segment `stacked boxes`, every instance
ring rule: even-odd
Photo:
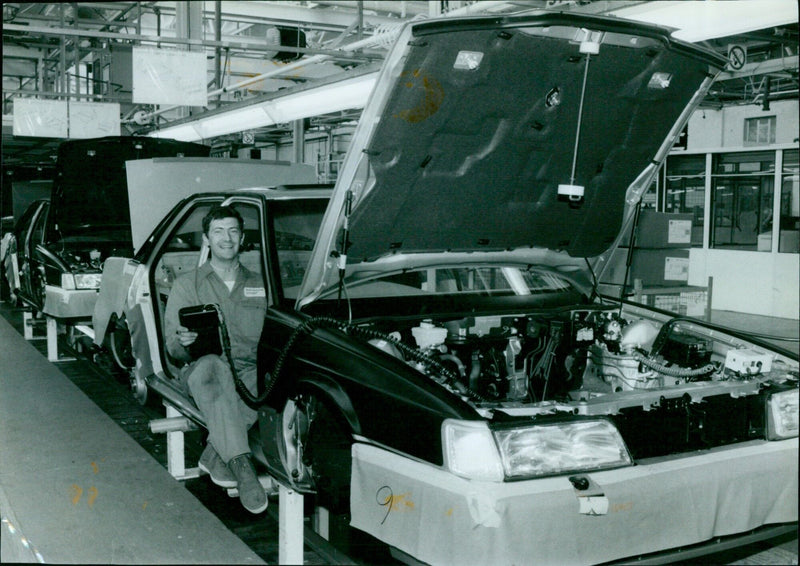
[[[637,278],[641,280],[644,287],[686,286],[688,282],[689,252],[692,229],[692,214],[661,213],[650,210],[642,210],[640,216],[628,281],[630,287]],[[616,250],[611,258],[605,283],[623,284],[626,260],[629,250],[630,236],[623,238],[620,247]]]
[[[641,279],[645,287],[672,286],[684,286],[688,285],[689,253],[691,242],[693,214],[662,213],[644,209],[640,214],[632,266],[632,279]]]

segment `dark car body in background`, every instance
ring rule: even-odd
[[[17,293],[20,299],[33,309],[58,318],[85,318],[91,316],[101,277],[103,260],[112,255],[131,255],[132,251],[129,200],[125,171],[125,161],[154,157],[208,156],[210,148],[201,144],[143,137],[107,137],[94,139],[66,141],[59,146],[55,178],[48,205],[41,202],[34,203],[15,228],[17,261],[19,268],[20,287]]]
[[[332,192],[256,189],[188,197],[168,213],[133,259],[118,259],[125,280],[119,292],[130,332],[139,386],[152,390],[201,425],[204,417],[174,380],[179,370],[164,352],[163,309],[174,278],[206,261],[199,219],[214,202],[235,206],[245,217],[246,245],[242,262],[262,273],[268,305],[258,351],[260,386],[256,395],[239,393],[260,415],[250,437],[254,456],[270,475],[349,519],[352,526],[427,564],[593,564],[672,552],[712,552],[716,540],[796,531],[798,487],[798,357],[740,333],[599,294],[598,283],[605,265],[675,138],[725,62],[703,49],[672,40],[668,30],[616,20],[555,12],[515,17],[457,18],[408,23],[387,57]]]
[[[50,207],[49,198],[35,200],[29,204],[15,225],[10,243],[9,255],[6,259],[6,274],[16,297],[26,302],[33,301],[33,298],[42,293],[45,285],[43,272],[39,265],[30,261],[31,252],[44,242],[44,227]]]

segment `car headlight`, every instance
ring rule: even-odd
[[[800,394],[798,388],[775,393],[769,396],[767,400],[767,438],[770,440],[776,440],[797,437],[800,426]]]
[[[76,289],[99,289],[101,281],[102,275],[101,273],[78,273],[74,274],[75,286]]]
[[[489,481],[504,481],[503,468],[495,441],[486,423],[482,421],[464,421],[447,419],[442,426],[442,436],[445,465],[453,474],[470,479]]]
[[[501,481],[505,479],[523,479],[584,471],[594,471],[633,465],[632,458],[618,430],[610,421],[602,419],[550,423],[491,431],[485,422],[446,420],[442,427],[445,464],[452,473],[466,478],[489,481]]]
[[[510,479],[518,479],[583,471],[593,471],[632,465],[632,460],[628,450],[619,432],[611,422],[606,420],[578,420],[543,424],[522,428],[513,428],[494,431],[506,476]]]

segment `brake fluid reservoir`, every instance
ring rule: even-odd
[[[624,351],[629,351],[634,348],[640,348],[649,352],[656,337],[659,331],[658,327],[654,323],[644,320],[639,320],[628,325],[622,329],[622,335],[620,341],[620,349]]]
[[[426,349],[443,344],[448,333],[447,329],[434,326],[432,322],[422,321],[419,326],[411,329],[412,335],[420,349]]]

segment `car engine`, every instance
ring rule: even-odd
[[[633,320],[620,316],[618,309],[597,308],[565,311],[556,315],[485,316],[443,320],[424,320],[413,326],[391,331],[387,339],[373,338],[371,344],[406,361],[424,372],[434,373],[416,356],[403,355],[412,347],[425,358],[433,360],[455,377],[456,391],[469,393],[480,404],[511,406],[551,401],[574,401],[626,391],[642,391],[684,386],[690,382],[744,380],[769,373],[772,368],[772,355],[732,342],[717,339],[710,330],[697,323],[678,318],[662,324],[645,319]]]

